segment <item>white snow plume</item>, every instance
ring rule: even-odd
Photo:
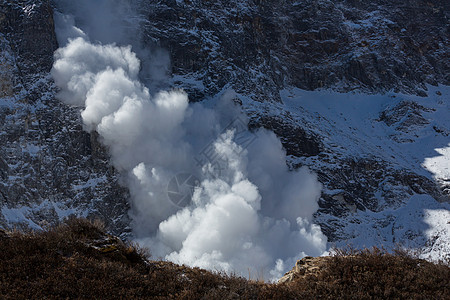
[[[163,253],[170,253],[167,258],[173,261],[206,268],[212,268],[245,274],[249,271],[254,275],[272,279],[280,278],[285,270],[283,266],[292,267],[297,259],[307,254],[317,256],[324,252],[326,245],[326,239],[318,226],[311,224],[312,213],[316,210],[321,187],[316,178],[306,168],[296,172],[289,172],[284,161],[278,158],[284,155],[280,143],[273,134],[265,131],[261,131],[253,147],[245,150],[233,141],[234,131],[227,131],[214,142],[214,150],[226,163],[227,168],[216,177],[203,180],[200,187],[196,189],[193,198],[193,204],[179,211],[160,224],[158,235],[149,243],[153,245],[164,244],[156,248]],[[206,178],[210,167],[207,163],[203,169]],[[281,188],[278,192],[270,189]],[[262,144],[268,148],[259,148]],[[288,180],[282,184],[279,180]],[[261,150],[259,156],[254,154]],[[266,211],[261,209],[267,205]],[[286,208],[291,204],[290,211]],[[250,177],[250,170],[254,173]],[[261,182],[261,186],[254,183]]]
[[[78,37],[87,38],[86,34],[79,28],[75,26],[75,22],[74,17],[70,15],[66,15],[55,11],[54,16],[55,25],[55,30],[57,38],[58,44],[61,46],[65,46],[68,42],[68,40]]]
[[[120,44],[130,42],[136,37],[140,26],[138,10],[139,5],[138,1],[106,0],[54,0],[57,8],[70,18],[73,18],[79,28],[94,42],[100,42],[105,44],[110,43],[116,43]],[[55,24],[60,28],[60,24]],[[68,39],[70,36],[66,36]]]
[[[190,163],[190,146],[182,140],[184,133],[181,123],[189,113],[187,96],[182,92],[160,92],[152,98],[147,88],[143,87],[137,79],[139,68],[139,61],[129,47],[120,47],[112,45],[93,45],[80,37],[71,41],[67,46],[56,51],[52,73],[56,83],[62,90],[57,96],[66,103],[85,107],[81,114],[86,131],[96,130],[111,153],[112,163],[118,170],[128,174],[134,208],[143,216],[137,223],[150,223],[150,228],[154,228],[174,210],[168,201],[158,201],[167,198],[167,183],[173,174],[184,167],[186,162]]]
[[[131,195],[131,215],[136,239],[150,248],[155,257],[163,257],[173,261],[214,270],[224,270],[244,275],[249,273],[269,279],[278,278],[300,258],[306,255],[321,255],[326,249],[326,239],[318,226],[312,224],[312,214],[317,210],[321,187],[316,177],[305,168],[291,172],[286,165],[284,151],[280,142],[272,132],[263,130],[253,133],[247,131],[246,118],[232,102],[233,92],[225,93],[212,109],[200,104],[189,104],[187,96],[183,91],[162,91],[153,95],[139,80],[140,65],[137,57],[128,46],[92,44],[81,29],[58,30],[65,35],[73,33],[66,46],[57,50],[52,73],[56,84],[60,89],[58,96],[65,103],[82,107],[81,114],[86,131],[97,131],[102,142],[110,151],[112,164],[123,174]],[[168,184],[180,172],[191,174],[200,181],[193,191],[192,200],[181,209],[170,201],[168,195]],[[74,27],[70,22],[61,22],[66,25]]]
[[[55,29],[60,47],[65,47],[71,38],[82,37],[91,43],[112,44],[120,46],[132,46],[134,52],[138,54],[141,62],[141,68],[139,73],[140,79],[148,86],[156,90],[167,85],[170,62],[169,55],[166,50],[160,48],[156,45],[150,47],[143,41],[142,34],[142,24],[146,23],[146,17],[141,13],[146,5],[145,1],[139,0],[128,1],[116,0],[54,0],[56,8],[55,19]]]

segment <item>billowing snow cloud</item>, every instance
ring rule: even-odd
[[[326,249],[326,239],[318,226],[312,224],[312,214],[317,210],[321,187],[315,175],[305,168],[295,171],[289,171],[285,161],[285,153],[278,138],[270,131],[247,132],[246,118],[233,103],[234,93],[226,92],[207,108],[201,104],[189,104],[187,96],[183,91],[162,91],[152,94],[139,80],[140,62],[130,46],[91,43],[83,30],[75,27],[72,18],[59,14],[57,25],[61,40],[67,40],[67,44],[56,51],[52,74],[60,90],[58,97],[67,104],[79,106],[86,131],[97,131],[102,142],[110,151],[112,164],[123,174],[131,195],[131,211],[134,233],[137,240],[150,248],[154,256],[214,270],[223,270],[243,274],[262,274],[267,279],[278,278],[300,258],[306,255],[321,255]],[[182,206],[172,198],[179,195],[189,196]],[[195,179],[193,184],[184,185],[188,179]]]

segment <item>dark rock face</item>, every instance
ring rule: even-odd
[[[279,100],[278,90],[288,85],[308,90],[320,88],[331,88],[341,91],[361,90],[367,92],[380,92],[392,90],[421,95],[426,95],[425,83],[450,85],[450,62],[441,58],[449,56],[449,10],[444,1],[344,1],[309,0],[305,1],[248,1],[167,1],[157,4],[145,3],[144,10],[149,19],[145,29],[145,40],[149,43],[156,43],[170,51],[172,58],[172,70],[174,74],[189,74],[204,83],[206,95],[212,95],[229,83],[236,91],[250,95],[256,101]]]
[[[295,124],[295,122],[287,116],[280,117],[278,116],[261,116],[257,117],[253,117],[249,124],[250,129],[260,128],[262,127],[272,131],[279,137],[286,152],[286,155],[298,157],[303,156],[317,156],[321,151],[321,144],[319,138],[306,133],[304,129],[299,124]]]
[[[53,61],[53,53],[57,47],[56,37],[54,32],[53,11],[49,1],[30,1],[23,0],[21,1],[4,1],[0,3],[0,11],[2,12],[0,16],[0,31],[10,43],[9,44],[17,56],[17,66],[23,76],[32,73],[46,72],[50,71]]]
[[[429,112],[433,110],[425,107],[418,104],[414,102],[406,101],[402,101],[394,107],[386,110],[381,113],[380,117],[380,121],[383,121],[386,125],[394,127],[396,130],[407,133],[413,131],[415,127],[420,127],[429,124],[429,121],[422,116],[423,112]]]
[[[313,165],[310,167],[318,173],[319,180],[327,187],[327,191],[323,193],[319,203],[320,208],[317,214],[317,220],[330,242],[335,242],[342,238],[338,233],[340,228],[345,227],[345,220],[344,216],[361,211],[368,211],[379,212],[389,208],[396,208],[401,207],[403,201],[412,195],[417,194],[427,194],[441,201],[447,201],[447,198],[433,181],[425,177],[406,170],[397,169],[382,161],[363,159],[354,160],[350,159],[344,159],[339,161],[339,168],[327,168],[315,169]],[[331,225],[328,217],[325,221],[321,221],[321,217],[327,215],[336,217]],[[384,200],[381,203],[380,198]]]
[[[127,232],[129,221],[127,217],[127,190],[118,184],[118,174],[110,167],[105,149],[99,147],[95,136],[88,134],[82,130],[78,109],[68,107],[55,98],[55,88],[49,74],[53,61],[53,53],[58,47],[54,31],[53,11],[49,1],[6,1],[0,1],[0,60],[2,67],[0,74],[0,146],[0,226],[8,227],[19,226],[37,228],[46,223],[54,223],[71,214],[103,219],[112,232],[119,234]]]

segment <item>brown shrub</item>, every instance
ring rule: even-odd
[[[389,253],[385,249],[374,248],[361,250],[347,249],[338,249],[319,275],[306,281],[291,283],[292,288],[298,291],[315,291],[316,295],[324,298],[369,299],[450,299],[450,268],[442,263],[436,264],[409,256],[406,252]]]

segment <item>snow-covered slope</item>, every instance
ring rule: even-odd
[[[424,257],[443,258],[448,256],[450,222],[449,201],[449,165],[450,90],[448,86],[429,87],[429,97],[390,93],[382,95],[366,95],[359,93],[340,94],[328,91],[310,92],[293,89],[286,89],[280,93],[284,104],[279,106],[281,110],[288,112],[292,119],[303,124],[314,134],[321,137],[323,150],[320,155],[306,158],[302,157],[290,157],[292,165],[307,165],[319,173],[325,173],[327,177],[324,197],[327,207],[342,207],[345,213],[330,213],[325,207],[317,213],[316,220],[323,228],[330,227],[335,237],[330,240],[341,247],[347,243],[357,246],[383,245],[390,248],[400,245],[410,248],[420,248]],[[364,198],[356,196],[359,189],[363,191]],[[354,169],[350,174],[342,170],[350,167]],[[358,170],[358,164],[363,164],[364,170]],[[339,177],[344,175],[345,182]]]

